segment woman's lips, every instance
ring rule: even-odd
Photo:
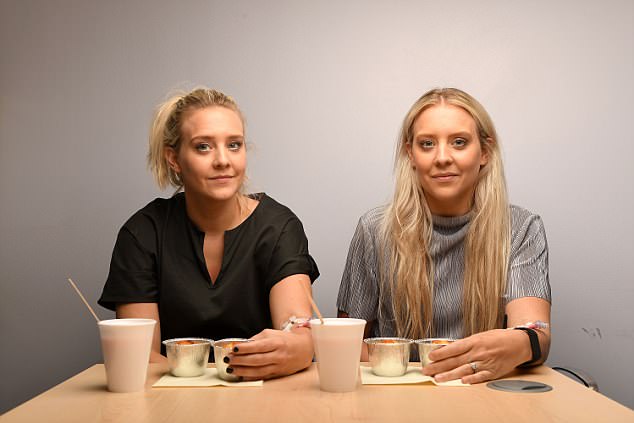
[[[221,176],[213,177],[209,178],[210,181],[220,183],[226,183],[232,180],[233,178],[233,176],[223,176],[225,175]]]
[[[454,174],[437,174],[439,175],[434,175],[431,177],[435,180],[442,182],[447,182],[457,178],[458,175]]]

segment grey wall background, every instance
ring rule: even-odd
[[[631,128],[634,91],[634,3],[629,0],[596,2],[562,1],[290,1],[62,1],[0,1],[0,332],[1,413],[101,360],[97,331],[93,320],[64,280],[71,275],[94,305],[101,291],[117,231],[130,214],[159,194],[145,168],[146,134],[153,108],[171,88],[207,84],[236,96],[248,119],[251,190],[264,191],[290,206],[302,219],[322,275],[314,287],[318,303],[327,315],[335,315],[335,299],[349,243],[358,218],[365,210],[390,199],[392,154],[399,124],[409,106],[423,92],[435,86],[457,86],[475,95],[488,108],[500,132],[512,200],[542,215],[549,239],[553,302],[553,345],[548,364],[580,367],[593,374],[605,395],[634,408],[632,354],[634,350],[632,196],[634,141]],[[102,319],[112,315],[99,308]]]

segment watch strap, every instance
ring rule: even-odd
[[[530,366],[536,362],[541,359],[541,349],[537,332],[533,329],[525,327],[515,327],[514,330],[521,330],[526,332],[529,338],[532,356],[530,360],[517,367],[526,367]]]

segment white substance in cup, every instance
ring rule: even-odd
[[[400,375],[404,374],[402,361],[397,358],[392,358],[381,361],[372,369],[374,373],[380,376],[386,375],[389,376],[396,375]]]
[[[153,334],[156,321],[151,319],[114,319],[110,320],[103,320],[98,323],[106,373],[108,389],[113,392],[134,392],[143,390],[145,384]]]
[[[321,390],[331,392],[346,392],[353,391],[357,388],[362,340],[366,321],[361,319],[341,318],[325,318],[323,325],[319,319],[310,320],[312,334],[315,350]]]

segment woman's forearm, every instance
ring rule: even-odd
[[[152,350],[150,354],[150,363],[166,363],[168,359],[159,352]]]

